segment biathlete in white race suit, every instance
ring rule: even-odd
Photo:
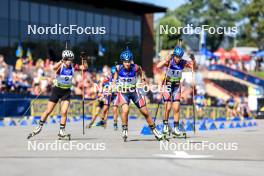
[[[179,129],[179,118],[180,106],[181,90],[181,86],[180,82],[182,77],[182,73],[185,67],[186,68],[195,68],[195,61],[193,57],[191,61],[187,61],[183,59],[182,58],[184,54],[184,50],[180,47],[176,46],[174,49],[173,53],[171,56],[157,64],[157,68],[167,67],[167,72],[163,84],[164,86],[170,88],[163,91],[163,99],[165,103],[165,113],[163,123],[164,124],[163,129],[163,133],[165,136],[169,134],[169,129],[168,120],[171,109],[172,108],[173,109],[174,123],[174,128],[172,132],[175,138],[176,137],[183,135],[187,135],[183,131],[183,129]]]
[[[115,67],[112,67],[111,72],[111,74],[109,73],[103,77],[102,78],[99,83],[98,102],[95,115],[92,117],[92,121],[90,123],[87,127],[87,128],[91,128],[94,123],[96,119],[102,110],[102,112],[103,116],[101,121],[98,123],[100,126],[104,126],[106,129],[107,118],[109,109],[111,102],[113,103],[113,107],[114,123],[114,129],[117,130],[118,128],[117,122],[118,114],[118,104],[119,100],[118,95],[116,92],[112,92],[110,91],[111,87],[110,86],[112,81],[113,75],[115,72]],[[111,75],[110,77],[107,75]]]
[[[72,51],[70,50],[64,50],[62,53],[62,60],[55,64],[53,70],[56,71],[56,78],[54,81],[54,86],[52,90],[51,96],[47,105],[46,111],[41,115],[41,118],[36,128],[33,132],[29,134],[28,139],[40,133],[44,124],[51,113],[55,107],[59,100],[61,100],[61,113],[60,128],[58,136],[60,140],[65,138],[70,139],[70,134],[66,134],[65,131],[66,122],[67,118],[67,113],[70,103],[70,97],[71,93],[72,81],[74,73],[74,68],[72,64],[72,60],[74,59],[74,55]]]
[[[126,141],[128,136],[128,122],[129,104],[131,100],[132,100],[146,120],[149,126],[157,140],[161,140],[163,139],[163,135],[158,132],[154,123],[148,112],[145,101],[144,96],[139,93],[136,86],[137,82],[137,76],[140,76],[141,82],[143,84],[145,83],[145,79],[143,76],[141,67],[137,65],[132,63],[133,61],[133,55],[129,48],[128,48],[123,51],[122,51],[120,55],[120,59],[122,62],[122,64],[116,66],[116,72],[115,72],[112,85],[113,89],[117,89],[118,92],[120,97],[119,98],[119,102],[121,106],[122,112],[122,133],[124,141]],[[118,79],[118,86],[116,86],[116,82]]]

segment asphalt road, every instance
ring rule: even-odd
[[[86,135],[82,135],[82,122],[71,123],[67,126],[67,130],[72,136],[72,141],[56,141],[59,126],[56,124],[50,124],[46,125],[42,133],[30,140],[26,140],[27,135],[33,128],[32,126],[20,127],[0,127],[0,136],[1,140],[0,145],[0,175],[43,175],[47,176],[58,175],[102,175],[106,176],[111,175],[133,176],[138,175],[201,175],[205,176],[220,175],[228,175],[232,176],[239,175],[263,175],[264,161],[264,121],[257,120],[258,126],[249,128],[217,130],[193,133],[188,133],[188,139],[171,139],[168,143],[156,141],[153,136],[141,136],[140,131],[145,122],[144,120],[130,120],[129,125],[129,135],[128,142],[124,143],[121,137],[121,130],[114,131],[112,125],[112,121],[109,121],[109,125],[107,129],[100,127],[95,127],[86,131]],[[72,143],[71,151],[69,147]]]

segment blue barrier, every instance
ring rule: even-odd
[[[31,125],[37,125],[37,121],[33,119],[31,123]]]
[[[145,125],[141,131],[140,134],[143,135],[151,135],[152,133],[149,127]]]
[[[241,121],[240,117],[235,117],[230,120],[232,121]]]
[[[220,123],[220,124],[218,128],[219,129],[225,129],[225,123],[224,122]]]
[[[129,119],[134,120],[138,118],[135,116],[129,116]]]
[[[208,130],[207,129],[205,120],[204,122],[202,122],[199,128],[200,131]]]
[[[193,131],[194,128],[194,124],[192,122],[188,121],[185,126],[185,131]]]
[[[222,122],[223,121],[227,121],[226,117],[219,117],[215,119],[215,121]]]
[[[212,122],[209,127],[209,130],[217,130],[217,128],[214,122]]]
[[[251,121],[249,121],[247,126],[250,127],[254,126],[253,125]]]
[[[0,121],[0,127],[4,127],[5,125],[3,121],[1,119]]]
[[[235,128],[241,128],[241,126],[239,122],[237,122]]]
[[[163,128],[163,124],[158,124],[157,126],[156,124],[156,129],[161,132]]]
[[[51,118],[50,123],[52,124],[56,124],[58,122],[53,118]]]
[[[231,122],[228,127],[229,128],[234,128],[234,126],[233,122]]]
[[[21,126],[27,126],[28,124],[27,125],[27,120],[21,120],[19,124]]]
[[[242,123],[242,127],[245,128],[247,127],[247,125],[245,121]]]
[[[8,126],[16,126],[16,124],[14,120],[10,120],[8,123]]]
[[[80,121],[81,119],[82,118],[74,117],[73,116],[73,121],[76,122]]]

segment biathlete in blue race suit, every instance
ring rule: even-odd
[[[163,139],[163,136],[157,131],[154,123],[148,112],[148,109],[147,109],[145,100],[143,95],[141,95],[136,86],[137,84],[137,76],[139,76],[141,80],[141,83],[144,84],[145,83],[145,79],[143,76],[142,72],[142,68],[136,64],[132,63],[133,61],[133,55],[130,49],[128,48],[121,52],[120,57],[122,64],[116,66],[116,72],[115,72],[112,85],[113,89],[117,89],[117,90],[119,94],[119,102],[121,106],[122,112],[122,121],[123,137],[124,141],[126,141],[128,134],[128,121],[129,105],[130,101],[134,101],[133,102],[137,107],[141,113],[145,118],[149,126],[157,140],[159,140]],[[118,85],[115,84],[118,79]]]

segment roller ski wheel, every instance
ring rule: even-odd
[[[186,140],[187,136],[186,132],[181,133],[183,134],[184,140],[185,138]]]
[[[127,136],[123,136],[123,141],[126,142],[127,142],[127,138],[129,138]]]
[[[174,129],[174,131],[172,133],[173,138],[178,138],[182,136],[182,132],[180,131],[178,130],[180,129]]]
[[[171,140],[167,137],[169,136],[163,136],[163,140],[166,141],[170,142],[169,141]]]
[[[58,140],[69,140],[70,142],[71,138],[71,135],[69,134],[64,135],[58,134]]]
[[[29,139],[36,135],[40,133],[42,129],[42,126],[38,126],[35,131],[34,131],[28,135],[27,139]]]
[[[93,126],[90,124],[88,125],[86,125],[86,129],[89,129]]]
[[[28,140],[34,136],[38,134],[38,133],[33,132],[29,134],[27,138]]]
[[[127,142],[128,135],[128,131],[126,130],[125,130],[121,133],[123,133],[122,139],[123,137],[124,142]]]

